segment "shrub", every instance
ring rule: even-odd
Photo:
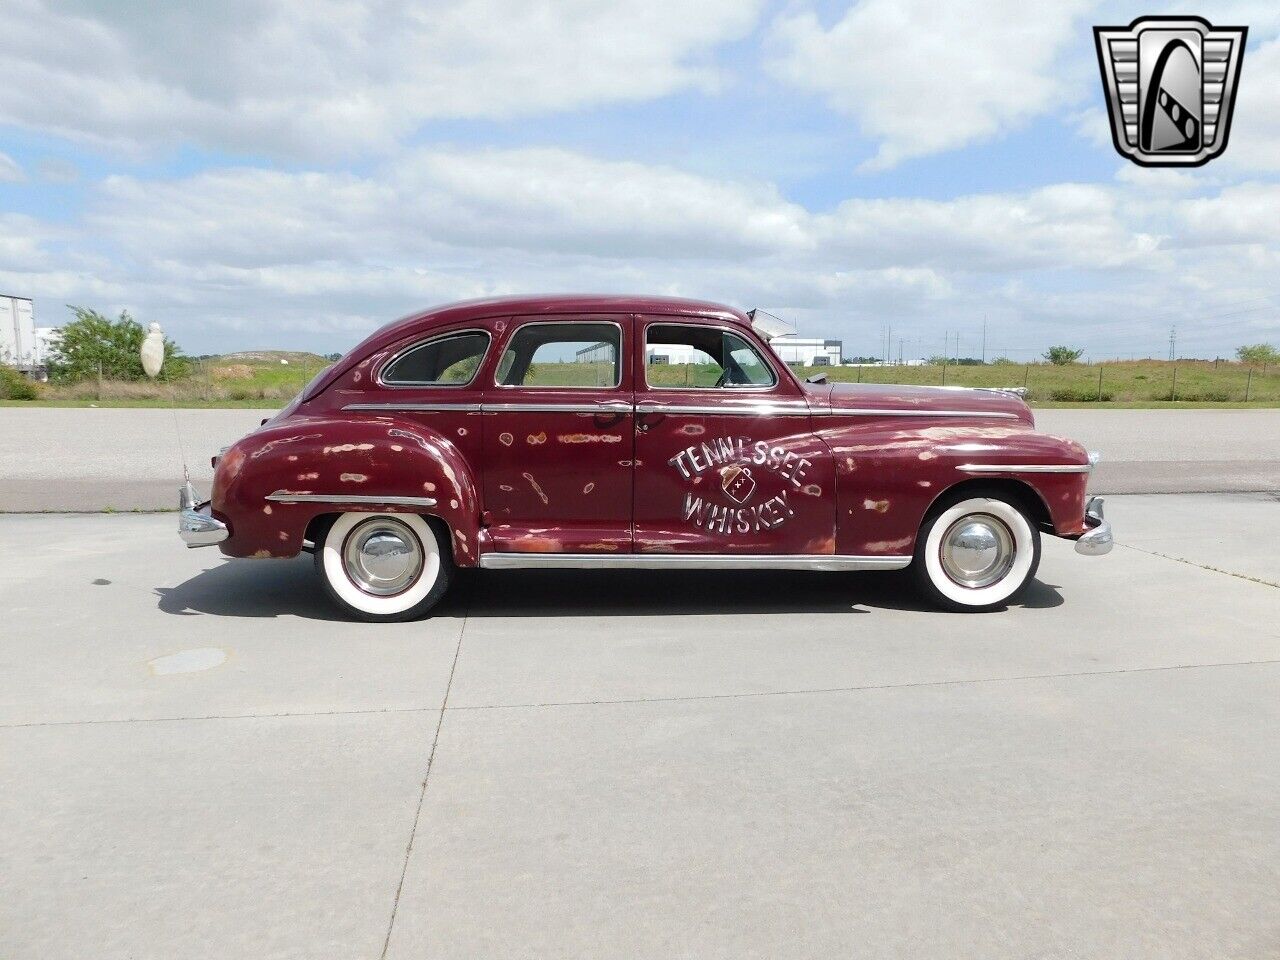
[[[1266,342],[1238,347],[1237,356],[1244,363],[1254,365],[1266,365],[1280,363],[1280,351]]]
[[[0,399],[27,401],[38,399],[39,393],[36,385],[25,376],[14,369],[4,366],[0,366]]]
[[[99,377],[112,380],[143,381],[147,379],[143,370],[139,352],[147,331],[124,310],[115,321],[93,310],[73,306],[74,320],[64,325],[61,329],[55,351],[49,362],[50,378],[64,383]],[[165,339],[166,359],[158,380],[176,379],[189,374],[190,362],[173,342]]]
[[[1227,391],[1217,390],[1185,391],[1179,390],[1175,398],[1170,390],[1152,397],[1153,400],[1165,402],[1181,401],[1194,402],[1227,402],[1232,399]]]
[[[1100,400],[1105,403],[1114,399],[1114,392],[1103,389],[1100,397],[1096,388],[1060,388],[1050,391],[1050,399],[1057,402],[1096,402]]]
[[[1083,349],[1073,349],[1067,346],[1060,345],[1050,347],[1048,351],[1043,355],[1045,359],[1050,361],[1053,365],[1064,365],[1075,363],[1083,353]]]

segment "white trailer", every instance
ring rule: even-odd
[[[32,299],[0,295],[0,363],[16,367],[21,371],[35,373],[39,364],[37,360]]]

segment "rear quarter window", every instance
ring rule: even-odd
[[[465,386],[473,380],[482,362],[490,341],[490,335],[484,331],[464,331],[436,337],[411,346],[400,352],[383,369],[379,380],[389,386]]]

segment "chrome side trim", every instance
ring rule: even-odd
[[[524,412],[625,413],[723,416],[812,416],[819,417],[842,416],[864,416],[938,418],[961,417],[975,419],[1018,419],[1018,414],[1003,412],[862,408],[831,410],[800,407],[783,407],[767,404],[733,406],[660,404],[652,401],[643,401],[634,404],[624,401],[604,401],[593,403],[542,403],[532,401],[504,403],[351,403],[342,408],[347,411],[386,412]]]
[[[491,553],[480,555],[480,567],[487,569],[524,569],[551,568],[596,569],[784,569],[817,571],[894,570],[908,566],[913,558],[909,556],[771,555],[667,554],[642,554],[608,555],[562,553]]]
[[[278,490],[266,496],[266,500],[282,503],[301,503],[305,502],[347,504],[415,506],[429,508],[436,506],[437,502],[434,498],[419,497],[340,494],[291,493],[285,490]]]
[[[536,402],[518,403],[485,403],[481,405],[484,413],[509,412],[557,412],[590,414],[613,413],[629,414],[633,412],[633,403],[622,401],[602,401],[594,403],[540,403]]]
[[[1091,528],[1077,539],[1075,545],[1076,552],[1088,556],[1100,556],[1109,553],[1115,544],[1111,526],[1104,516],[1104,499],[1096,496],[1090,498],[1086,506],[1085,515],[1085,524]]]
[[[405,403],[354,403],[345,405],[342,410],[351,411],[399,411],[432,412],[454,411],[463,412],[480,412],[482,405],[478,403],[466,403],[462,402],[454,403],[445,402],[423,403]]]
[[[181,538],[189,548],[214,545],[228,539],[230,532],[225,524],[212,517],[210,503],[199,503],[191,483],[187,482],[179,490],[179,514],[178,531]]]
[[[732,406],[663,404],[643,401],[636,404],[636,412],[643,415],[654,414],[729,416],[809,416],[814,412],[806,407],[780,407],[767,404],[742,405]]]
[[[964,472],[980,474],[1003,473],[1090,474],[1094,466],[1090,463],[1082,464],[981,464],[967,463],[958,465],[956,469]]]
[[[987,411],[974,411],[880,408],[841,408],[811,411],[816,416],[874,416],[931,418],[942,417],[961,417],[977,419],[991,418],[1004,419],[1020,419],[1018,414],[1009,412]]]

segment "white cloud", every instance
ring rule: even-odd
[[[934,0],[862,0],[830,27],[824,27],[814,12],[786,13],[771,25],[775,54],[768,65],[777,78],[825,98],[834,109],[857,120],[865,134],[879,141],[879,151],[865,167],[882,170],[909,158],[944,151],[985,140],[1067,102],[1080,91],[1072,83],[1079,71],[1065,71],[1058,56],[1082,28],[1077,16],[1094,4],[1075,0],[1043,4],[1006,0],[938,3]]]
[[[1243,59],[1237,90],[1237,100],[1225,153],[1214,164],[1236,170],[1280,172],[1280,39],[1274,39],[1247,50]]]
[[[642,258],[668,262],[762,261],[828,263],[843,269],[929,269],[991,271],[1065,267],[1105,268],[1128,265],[1155,252],[1157,238],[1128,228],[1118,216],[1116,191],[1102,186],[1064,184],[1024,193],[982,195],[939,201],[900,198],[848,200],[829,213],[815,213],[782,198],[772,184],[719,180],[664,167],[598,159],[560,149],[469,150],[420,150],[405,154],[372,174],[290,173],[252,169],[217,170],[166,183],[111,176],[91,220],[98,236],[109,237],[135,255],[177,260],[206,259],[237,267],[361,260],[425,263],[465,250],[490,252],[505,249],[542,257],[579,256],[610,260]]]
[[[20,182],[24,180],[25,176],[20,165],[5,153],[0,152],[0,182]]]
[[[1270,185],[1147,191],[1125,184],[1060,184],[1028,191],[937,199],[852,199],[824,212],[788,200],[767,182],[714,179],[667,167],[601,159],[560,149],[413,150],[362,174],[226,168],[163,181],[116,176],[93,185],[88,216],[76,225],[54,227],[14,216],[0,222],[0,279],[10,289],[37,296],[39,311],[75,301],[158,319],[191,351],[275,345],[336,349],[397,315],[428,304],[481,295],[562,290],[671,293],[775,309],[800,318],[808,331],[848,338],[850,352],[874,352],[884,320],[928,354],[940,350],[941,331],[980,323],[983,316],[1032,345],[1067,330],[1087,335],[1092,350],[1161,340],[1170,314],[1210,313],[1222,298],[1261,297],[1280,256],[1280,193]]]
[[[507,118],[659,97],[684,89],[714,90],[725,80],[712,58],[714,49],[752,29],[760,0],[651,0],[643,5],[584,0],[569,4],[520,0],[442,0],[428,4],[366,0],[232,0],[211,4],[52,3],[45,0],[12,0],[0,7],[0,121],[60,134],[140,147],[189,141],[225,149],[295,155],[324,160],[385,151],[426,120],[463,117]]]
[[[851,200],[842,204],[826,226],[830,242],[865,264],[908,264],[973,271],[1009,271],[1034,268],[1076,268],[1099,269],[1129,267],[1155,255],[1160,239],[1121,220],[1117,192],[1097,185],[1061,184],[1019,194],[986,194],[941,201],[913,199]]]

